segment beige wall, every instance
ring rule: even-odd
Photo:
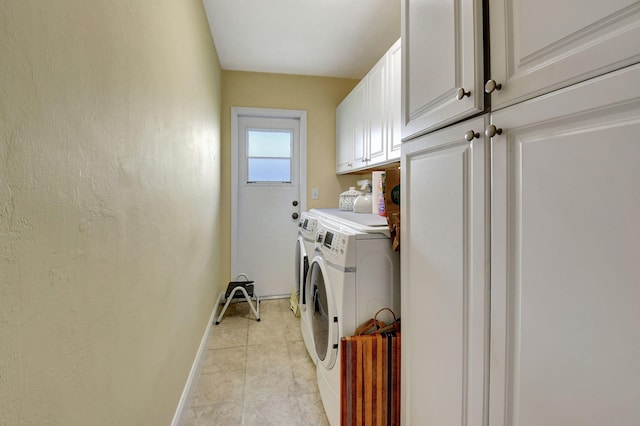
[[[230,121],[231,106],[244,107],[290,109],[307,111],[307,209],[322,207],[337,207],[339,194],[355,183],[359,176],[336,176],[335,171],[335,108],[359,81],[354,79],[346,79],[232,71],[224,70],[222,74],[222,95],[221,134],[222,180],[225,184],[222,189],[222,203],[226,206],[231,206],[230,189],[231,174]],[[226,253],[221,263],[230,269],[230,209],[225,209],[222,215]],[[319,188],[319,200],[311,200],[311,188]],[[231,272],[227,268],[227,276]]]
[[[220,261],[220,69],[200,0],[100,0],[2,0],[0,8],[0,425],[169,425],[221,284]]]

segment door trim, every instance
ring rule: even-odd
[[[240,116],[287,118],[299,119],[300,123],[299,136],[299,157],[300,201],[299,199],[300,212],[306,211],[307,191],[307,121],[307,113],[303,110],[293,110],[262,108],[240,107],[231,107],[231,233],[230,237],[231,249],[231,262],[230,269],[233,276],[234,272],[234,266],[238,264],[239,254],[237,251],[237,242],[235,238],[238,234],[238,192],[239,186],[238,171],[238,161],[239,157],[238,144],[239,137],[238,128],[238,120]]]

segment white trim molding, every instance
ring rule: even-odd
[[[212,330],[212,326],[216,317],[217,312],[219,305],[219,300],[215,305],[213,309],[199,347],[194,360],[184,388],[170,426],[179,426],[185,410],[189,408],[190,404],[190,400],[196,388],[198,379],[201,371],[205,353],[207,349],[207,342]]]

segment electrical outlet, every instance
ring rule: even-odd
[[[317,200],[319,196],[319,190],[317,188],[313,188],[312,191],[312,198],[313,200]]]

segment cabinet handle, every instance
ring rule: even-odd
[[[352,163],[350,162],[348,162],[347,165],[348,167],[352,167]]]
[[[469,91],[465,91],[465,89],[461,87],[462,88],[458,88],[456,93],[456,97],[458,100],[462,100],[465,96],[468,97],[470,97],[471,92]]]
[[[485,136],[489,138],[491,138],[495,136],[496,135],[501,135],[503,131],[501,128],[497,128],[496,126],[492,124],[493,125],[488,126],[485,131]]]
[[[471,141],[475,138],[479,138],[480,136],[481,135],[477,132],[474,132],[474,130],[468,130],[465,134],[464,138],[465,138],[466,141]]]
[[[485,87],[485,91],[488,95],[494,91],[500,91],[502,87],[502,83],[496,83],[496,81],[492,79],[491,79],[486,82]]]

